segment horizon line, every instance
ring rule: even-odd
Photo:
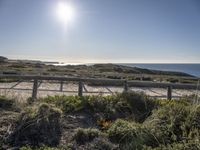
[[[145,61],[141,59],[135,60],[137,59],[132,59],[135,61],[133,61],[130,59],[95,59],[90,59],[82,58],[78,59],[68,58],[62,58],[44,57],[38,56],[40,57],[34,57],[18,55],[12,56],[14,55],[0,55],[7,58],[10,60],[25,60],[34,61],[51,62],[56,62],[60,64],[200,64],[200,62],[185,61],[179,60],[181,61],[165,61],[157,60]]]

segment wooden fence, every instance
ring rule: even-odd
[[[111,79],[105,79],[87,78],[73,77],[53,76],[41,76],[23,75],[0,75],[0,79],[16,79],[20,81],[14,86],[15,86],[21,82],[24,81],[32,81],[33,83],[32,94],[32,98],[35,99],[37,98],[38,88],[42,82],[43,81],[56,81],[60,83],[60,89],[59,91],[63,92],[63,83],[67,81],[72,82],[74,82],[78,84],[78,94],[79,96],[83,96],[83,93],[84,83],[98,83],[105,84],[105,86],[109,85],[110,86],[114,85],[123,86],[124,91],[128,91],[129,89],[129,87],[140,87],[159,88],[166,88],[167,90],[167,96],[166,94],[167,99],[172,99],[172,89],[182,89],[195,90],[200,89],[197,85],[193,84],[172,83],[168,83],[144,81],[131,81],[127,80]],[[46,91],[50,91],[52,90],[48,90]],[[91,93],[89,92],[88,92],[86,93]]]

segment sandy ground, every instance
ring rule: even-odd
[[[33,83],[22,82],[16,86],[17,82],[13,82],[11,83],[0,83],[0,95],[7,95],[7,96],[16,98],[21,100],[25,100],[32,95],[32,91]],[[77,95],[78,91],[78,86],[77,84],[69,83],[63,84],[63,91],[65,92],[60,92],[60,84],[56,83],[43,83],[39,86],[38,97],[44,97],[50,95]],[[108,95],[118,92],[122,92],[123,91],[123,87],[114,87],[92,86],[84,85],[83,91],[83,95],[95,95],[99,94]],[[167,89],[161,88],[139,88],[133,87],[128,89],[138,92],[143,92],[147,94],[148,95],[156,97],[166,97],[167,93]],[[178,97],[188,95],[195,94],[196,90],[183,90],[173,89],[172,97]],[[58,90],[57,92],[55,91],[43,91],[46,90]],[[15,90],[17,89],[25,89],[23,90]],[[4,88],[9,88],[7,89],[2,89]]]

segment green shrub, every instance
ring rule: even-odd
[[[141,150],[169,150],[177,149],[184,150],[191,150],[189,149],[199,150],[200,136],[200,105],[195,104],[186,97],[176,100],[158,100],[152,99],[142,93],[129,92],[125,92],[120,94],[115,94],[111,96],[85,96],[81,97],[75,96],[49,96],[45,98],[41,98],[38,102],[34,102],[25,108],[20,117],[21,118],[15,117],[18,122],[11,127],[13,132],[8,138],[11,146],[16,146],[31,145],[20,148],[23,150],[30,150],[34,149],[45,150],[73,149],[104,150],[115,149],[130,150],[134,149]],[[89,128],[85,129],[81,128],[75,130],[64,125],[72,120],[71,126],[75,125],[75,129],[79,124],[82,128],[82,123],[91,119],[93,125],[89,124],[85,126],[90,127],[95,125],[100,129]],[[13,109],[14,101],[7,99],[4,97],[0,97],[0,107],[5,109],[6,108]],[[74,134],[73,139],[70,138],[65,141],[70,143],[62,143],[61,136],[61,128],[67,136],[69,132]],[[4,131],[7,139],[7,124],[4,123],[6,119],[2,120]],[[63,110],[65,116],[63,121],[64,123],[60,126],[60,118]],[[64,148],[50,148],[53,146],[58,146],[59,142]],[[0,145],[6,147],[4,142],[0,141]],[[5,115],[11,111],[3,111]],[[69,117],[73,112],[73,120]]]
[[[0,111],[1,109],[4,110],[8,110],[17,111],[20,109],[15,105],[15,101],[12,99],[10,99],[4,96],[0,96]]]
[[[48,103],[53,104],[62,110],[67,113],[72,112],[84,111],[91,114],[95,116],[96,120],[115,120],[118,118],[131,118],[135,120],[137,122],[142,122],[150,115],[151,115],[152,110],[157,106],[157,102],[154,100],[149,98],[149,97],[142,93],[128,92],[124,92],[126,93],[111,95],[113,96],[86,96],[82,97],[74,96],[49,96],[46,98],[41,99],[41,101]]]
[[[47,104],[43,103],[38,106],[39,105],[33,105],[28,108],[22,113],[20,118],[19,118],[17,126],[13,133],[11,137],[11,144],[17,146],[28,144],[32,146],[38,146],[42,144],[50,146],[55,146],[59,143],[60,135],[60,125],[59,120],[60,122],[61,111]]]
[[[170,145],[164,146],[165,145],[160,145],[160,146],[155,148],[149,147],[144,147],[144,150],[200,150],[200,144],[199,142],[191,141],[187,141],[189,142],[174,143]]]
[[[179,79],[172,78],[168,78],[167,81],[173,83],[178,83],[179,81]]]
[[[189,113],[188,108],[181,103],[176,103],[171,102],[173,103],[169,103],[164,106],[159,108],[156,110],[154,110],[152,116],[149,117],[144,123],[144,125],[148,126],[151,130],[150,132],[158,139],[160,144],[164,144],[165,145],[169,144],[173,142],[179,141],[183,139],[185,124],[188,114]]]
[[[8,83],[15,82],[19,82],[19,80],[14,78],[1,78],[0,81],[0,83]]]
[[[19,149],[20,150],[34,150],[29,146],[24,146]]]
[[[108,135],[111,141],[115,143],[119,143],[120,144],[120,148],[123,149],[141,149],[143,142],[144,142],[141,135],[141,129],[142,131],[141,125],[133,122],[129,122],[124,120],[119,119],[114,122],[108,130]]]
[[[61,109],[62,111],[66,113],[70,112],[77,111],[82,108],[82,104],[81,106],[82,102],[81,97],[77,96],[67,96],[63,95],[61,96],[55,95],[57,96],[49,96],[45,98],[41,98],[40,101],[48,103],[53,104],[57,107]]]
[[[97,120],[98,119],[103,119],[113,120],[120,116],[119,115],[116,109],[116,105],[118,100],[117,101],[116,96],[88,96],[90,97],[86,97],[82,102],[82,104],[85,110],[86,111],[92,114],[95,114]]]
[[[3,109],[9,109],[13,107],[14,101],[3,96],[0,96],[0,108]]]
[[[142,81],[152,81],[154,80],[150,77],[142,77]]]
[[[24,146],[19,149],[20,150],[65,150],[61,148],[53,148],[46,146],[36,147]]]
[[[200,116],[200,105],[193,105],[195,106],[191,106],[190,109],[190,113],[186,121],[186,135],[192,136],[192,138],[194,138],[196,134],[200,139],[199,133],[200,135],[200,118],[199,120]],[[193,131],[195,130],[196,132]]]
[[[123,99],[120,101],[123,101],[129,105],[130,107],[131,112],[133,117],[136,122],[143,122],[147,117],[151,115],[153,109],[155,109],[157,105],[157,101],[154,100],[149,97],[143,93],[129,92],[125,92],[121,94],[120,98]]]
[[[46,71],[54,72],[58,72],[60,70],[55,68],[51,68]]]
[[[131,118],[135,120],[137,122],[142,122],[150,115],[151,115],[152,110],[156,107],[157,103],[155,100],[149,98],[149,97],[142,93],[129,92],[125,92],[121,94],[117,94],[110,96],[91,96],[85,99],[84,107],[88,108],[86,109],[92,111],[93,114],[96,113],[102,117],[101,119],[103,118],[109,120],[115,120],[118,118]]]
[[[157,102],[158,108],[160,108],[168,106],[173,106],[171,107],[175,106],[179,106],[184,107],[191,106],[192,103],[191,100],[186,99],[188,98],[183,97],[178,100],[171,100],[161,99],[157,100]]]
[[[184,147],[188,149],[199,149],[200,131],[199,127],[200,121],[199,123],[200,111],[199,106],[194,106],[190,104],[182,102],[175,102],[165,102],[165,107],[163,102],[161,102],[158,108],[154,110],[152,115],[146,119],[144,123],[140,124],[123,120],[118,120],[114,122],[108,130],[108,134],[111,141],[116,143],[120,143],[120,149],[161,149],[183,149]]]
[[[106,134],[97,129],[92,128],[82,129],[84,128],[79,128],[74,131],[76,131],[73,137],[73,138],[76,142],[76,144],[73,144],[72,149],[79,149],[96,150],[113,150],[117,148],[117,145],[111,143]]]
[[[74,140],[79,144],[86,144],[84,143],[92,141],[94,138],[101,136],[99,135],[103,135],[98,129],[88,128],[89,129],[78,128],[75,133],[73,137]]]
[[[92,141],[93,142],[88,143],[85,145],[85,149],[90,150],[117,150],[118,148],[118,146],[110,142],[107,138],[102,137],[98,137],[96,138]]]
[[[108,135],[111,141],[115,143],[119,144],[120,149],[125,150],[129,150],[135,149],[142,150],[145,145],[155,147],[159,145],[159,143],[155,136],[152,134],[151,133],[149,128],[138,123],[132,122],[127,121],[119,119],[120,120],[116,120],[108,130]]]
[[[27,67],[23,64],[21,63],[14,63],[16,64],[12,64],[8,67],[13,68],[19,68],[22,69]]]

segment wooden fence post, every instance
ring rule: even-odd
[[[38,84],[38,79],[34,79],[34,81],[32,93],[32,99],[35,100],[36,100],[37,96]]]
[[[128,85],[127,81],[124,81],[124,91],[127,92],[128,90]]]
[[[172,86],[168,86],[167,91],[167,99],[170,100],[172,99]]]
[[[63,89],[63,81],[61,81],[60,86],[60,90],[62,93]]]
[[[79,81],[78,94],[78,96],[83,96],[83,85],[82,81]]]

